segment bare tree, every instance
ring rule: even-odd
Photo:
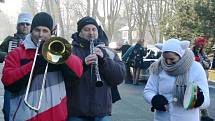
[[[80,0],[75,0],[77,1],[73,1],[72,4],[71,8],[70,8],[77,17],[80,18],[89,14],[91,13],[87,13],[87,12],[89,8],[86,7],[90,7],[89,6],[84,3],[84,2]],[[88,4],[88,1],[90,3],[88,0],[87,4]]]
[[[23,4],[22,11],[28,11],[32,13],[34,16],[38,11],[37,5],[38,7],[38,5],[36,1],[34,0],[26,0],[22,2],[24,3]]]
[[[59,25],[60,25],[60,30],[61,30],[61,36],[65,37],[65,29],[64,28],[67,28],[64,26],[63,17],[61,12],[61,6],[60,5],[61,5],[60,0],[55,0],[55,4],[56,4],[56,13],[55,14],[57,15],[55,16],[56,19],[58,17]],[[52,1],[52,0],[49,0]],[[54,14],[54,13],[53,14]]]
[[[97,0],[79,0],[75,2],[73,2],[72,11],[73,9],[74,14],[76,14],[77,18],[80,18],[87,15],[90,16],[95,17],[93,18],[98,18],[101,23],[103,27],[105,32],[106,32],[108,37],[111,39],[114,31],[114,26],[116,21],[119,16],[119,13],[121,5],[121,0],[105,0],[101,1]],[[102,8],[103,10],[99,9]],[[100,5],[102,6],[99,6]]]
[[[146,31],[146,28],[148,23],[149,11],[149,6],[150,8],[149,3],[150,0],[144,0],[146,1],[140,0],[136,0],[135,2],[136,6],[135,4],[136,9],[135,10],[137,13],[136,12],[137,16],[137,26],[139,33],[139,37],[140,39],[144,39]]]
[[[91,6],[90,1],[92,0],[86,0],[87,2],[87,11],[86,11],[88,16],[90,16],[91,12]]]
[[[62,15],[61,10],[61,5],[60,7],[61,3],[60,0],[45,0],[45,4],[44,5],[47,12],[51,14],[53,18],[55,23],[59,23],[61,34],[61,36],[65,37],[64,26]]]
[[[83,3],[82,2],[82,1],[77,2],[77,1],[66,0],[66,2],[64,2],[64,10],[61,11],[64,11],[62,15],[63,15],[64,28],[66,36],[70,38],[72,33],[75,31],[76,31],[77,20],[84,16],[86,16],[87,13],[85,8],[88,7]]]
[[[132,31],[136,30],[135,29],[135,28],[137,21],[135,11],[135,0],[127,0],[124,2],[125,6],[126,16],[128,28],[128,39],[129,43],[132,43],[133,38],[132,37]]]
[[[65,0],[67,1],[57,0],[42,0],[42,2],[40,8],[41,11],[46,11],[52,15],[54,19],[55,23],[59,23],[61,31],[61,36],[65,37],[64,36],[70,34],[67,32],[71,31],[71,23],[74,26],[73,20],[78,19],[84,16],[88,15],[99,19],[101,23],[109,38],[112,38],[112,34],[113,36],[115,22],[119,16],[119,13],[121,5],[121,0],[106,0],[100,1],[103,6],[103,10],[98,11],[99,4],[99,0],[79,0],[73,1]]]
[[[98,7],[98,1],[100,0],[93,0],[92,9],[92,17],[96,18],[96,15]]]
[[[115,23],[118,17],[119,17],[119,13],[121,6],[121,2],[123,1],[119,0],[103,0],[102,2],[103,6],[103,10],[102,12],[97,9],[97,16],[98,18],[101,22],[103,26],[106,33],[110,40],[112,40],[112,37],[114,30]]]
[[[163,35],[164,34],[160,33],[160,26],[166,16],[173,13],[174,9],[173,10],[174,6],[173,5],[174,1],[174,0],[171,1],[167,0],[151,0],[150,3],[150,14],[149,23],[151,24],[148,24],[149,28],[149,31],[154,41],[152,42],[156,43],[163,39]]]

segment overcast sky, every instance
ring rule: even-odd
[[[18,15],[21,11],[22,0],[5,0],[5,3],[0,3],[0,10],[7,14],[14,22],[16,20]]]

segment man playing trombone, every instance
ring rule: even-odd
[[[82,65],[82,61],[76,56],[70,53],[64,54],[69,56],[62,62],[57,63],[61,58],[54,61],[47,61],[46,55],[56,58],[57,55],[54,55],[51,53],[62,46],[62,51],[69,52],[65,48],[60,40],[51,39],[51,31],[53,27],[53,21],[52,17],[48,14],[44,12],[40,12],[35,15],[33,19],[30,34],[26,38],[21,46],[15,49],[9,53],[5,61],[5,65],[3,69],[3,74],[2,79],[3,83],[8,90],[12,93],[11,101],[10,103],[11,107],[9,120],[18,121],[22,121],[26,120],[31,121],[65,121],[67,118],[67,100],[65,86],[64,82],[69,81],[73,81],[79,78],[82,74],[83,69]],[[43,43],[51,40],[55,40],[49,46],[48,44],[48,48],[45,48]],[[53,44],[57,42],[57,45]],[[56,45],[58,48],[55,48]]]
[[[125,74],[125,68],[124,64],[114,52],[108,48],[103,46],[106,44],[107,46],[107,38],[104,33],[98,25],[95,19],[91,17],[87,16],[79,20],[77,24],[78,31],[72,35],[73,41],[72,46],[73,44],[73,50],[74,54],[78,55],[83,61],[85,66],[84,67],[84,71],[83,75],[79,80],[71,82],[71,84],[66,84],[67,91],[68,97],[68,101],[69,121],[110,121],[111,110],[112,104],[111,87],[115,86],[119,84],[123,81]]]

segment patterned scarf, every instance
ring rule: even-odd
[[[183,106],[183,100],[186,87],[187,83],[189,80],[189,69],[191,65],[194,60],[194,57],[192,51],[187,49],[182,57],[176,64],[172,65],[168,65],[165,63],[165,59],[162,57],[160,57],[158,61],[154,63],[150,66],[150,73],[153,74],[159,74],[162,70],[166,71],[168,75],[173,76],[177,77],[176,78],[175,84],[173,88],[173,95],[174,99],[173,100],[175,104],[179,106]]]

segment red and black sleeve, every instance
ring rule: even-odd
[[[21,61],[25,59],[22,59],[22,56],[25,55],[23,50],[25,49],[21,48],[17,48],[15,49],[9,53],[5,60],[5,63],[2,74],[2,81],[5,87],[5,88],[14,93],[19,91],[23,88],[26,87],[29,77],[33,61],[26,61],[26,64],[21,65]]]
[[[69,58],[69,59],[66,60],[65,64],[62,65],[62,73],[65,79],[66,80],[71,81],[76,80],[82,76],[83,72],[83,67],[82,60],[78,57],[72,54]]]

